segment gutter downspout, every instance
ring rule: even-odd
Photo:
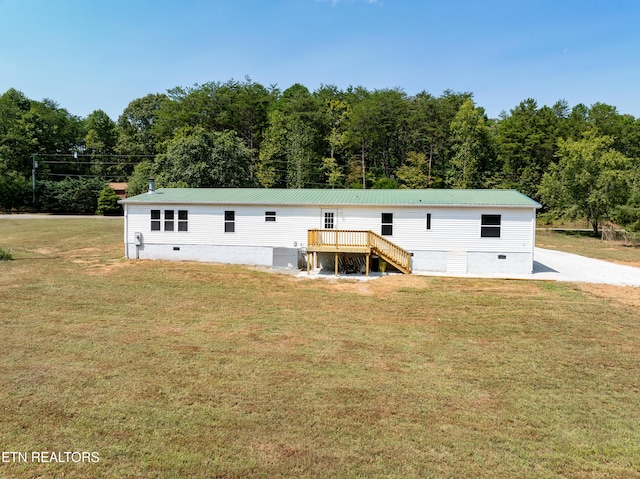
[[[535,252],[536,230],[537,212],[537,208],[533,208],[532,211],[533,220],[532,221],[532,247],[531,251],[532,255],[531,274],[533,274],[534,270]]]

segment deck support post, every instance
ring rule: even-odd
[[[335,275],[338,276],[338,271],[339,259],[339,255],[337,251],[335,254]]]
[[[367,253],[366,256],[366,276],[369,277],[370,265],[370,258],[371,254],[369,253]]]
[[[307,252],[307,273],[309,276],[310,272],[310,261],[312,257],[313,253],[311,253]]]

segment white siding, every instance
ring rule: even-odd
[[[301,208],[288,208],[284,209],[272,208],[229,206],[216,207],[212,206],[179,206],[165,207],[128,205],[129,211],[128,242],[134,242],[134,231],[142,232],[145,244],[185,244],[287,247],[306,245],[308,229],[319,227],[319,212],[315,221],[311,217],[311,212]],[[175,209],[186,209],[188,213],[188,232],[180,232],[150,231],[150,213],[151,209]],[[235,211],[235,233],[225,233],[224,219],[225,211]],[[265,211],[276,211],[276,222],[265,221]]]
[[[259,248],[302,248],[306,246],[308,229],[323,228],[322,217],[323,206],[287,206],[175,205],[167,206],[130,204],[126,206],[125,223],[125,243],[128,257],[144,257],[140,252],[167,259],[199,259],[197,248],[182,248],[186,246],[206,245],[220,247],[257,247],[260,253],[247,254],[248,261],[259,257],[262,265],[268,255]],[[483,268],[499,255],[510,254],[509,261],[515,253],[524,254],[517,262],[532,265],[535,233],[535,209],[529,208],[400,207],[390,208],[349,206],[340,208],[330,208],[337,212],[337,229],[370,230],[381,234],[381,213],[393,213],[393,234],[385,238],[414,253],[417,267],[441,270],[449,252],[492,253],[487,256],[475,255],[473,261],[469,260],[469,269]],[[177,224],[178,210],[188,210],[188,231],[151,231],[151,209],[174,210]],[[501,215],[500,238],[481,238],[481,218],[483,214]],[[235,233],[224,233],[225,211],[235,211]],[[202,260],[217,261],[221,253],[232,249],[217,248],[215,253],[203,253]],[[135,247],[135,232],[143,233],[143,245],[139,249]],[[265,221],[265,211],[276,211],[276,221]],[[235,262],[244,255],[237,253],[229,254],[230,262]],[[426,228],[427,213],[431,213],[431,230]],[[164,245],[171,248],[152,248],[153,245]],[[180,247],[181,254],[173,253],[175,247]],[[455,265],[446,260],[447,270]],[[508,268],[520,268],[516,264]]]
[[[467,266],[468,255],[467,251],[448,251],[447,257],[446,270],[448,273],[457,274],[467,274]]]

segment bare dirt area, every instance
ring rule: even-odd
[[[423,289],[427,290],[436,287],[440,289],[446,289],[449,283],[455,283],[455,289],[464,292],[485,293],[494,292],[505,292],[513,290],[513,282],[508,280],[494,279],[482,279],[482,281],[474,281],[478,278],[466,278],[470,281],[459,281],[462,278],[442,276],[431,276],[396,274],[381,276],[373,276],[367,279],[343,276],[337,278],[327,275],[318,284],[321,288],[332,291],[347,292],[368,296],[384,297],[404,290]],[[518,290],[534,293],[540,290],[536,283],[523,283],[519,284]],[[304,280],[304,274],[298,278]]]
[[[600,298],[611,300],[631,307],[636,308],[640,311],[640,288],[637,287],[619,286],[604,284],[580,283],[579,286],[581,290]]]
[[[87,274],[92,275],[101,275],[113,273],[121,269],[129,267],[133,263],[125,261],[120,261],[116,262],[112,262],[108,264],[92,264],[90,269],[87,270]]]
[[[418,288],[425,287],[425,278],[412,275],[395,274],[386,276],[371,276],[369,279],[365,280],[342,276],[335,278],[328,277],[319,283],[321,288],[333,291],[347,292],[359,294],[367,296],[383,296],[394,293],[403,288]]]

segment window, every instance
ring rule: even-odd
[[[324,228],[327,229],[334,229],[335,222],[334,221],[334,212],[324,212]]]
[[[184,232],[188,231],[188,211],[186,210],[179,210],[178,213],[178,231],[184,231]]]
[[[225,211],[225,220],[224,229],[225,233],[231,233],[235,232],[235,211]]]
[[[164,210],[164,221],[162,221],[161,214],[161,210],[151,210],[151,231],[162,231],[161,225],[164,224],[163,231],[175,231],[175,210]],[[188,214],[186,210],[178,210],[178,231],[188,231]]]
[[[276,212],[274,211],[269,211],[265,212],[265,221],[268,222],[275,222],[276,220]]]
[[[481,220],[481,237],[486,237],[499,238],[501,234],[501,215],[482,215]]]
[[[151,231],[160,231],[161,229],[160,212],[160,210],[151,210]]]
[[[382,213],[381,218],[381,234],[387,236],[393,235],[393,213]]]
[[[174,231],[174,211],[172,210],[165,210],[164,213],[164,231]]]
[[[426,229],[429,230],[431,229],[431,213],[427,213],[426,216]]]

